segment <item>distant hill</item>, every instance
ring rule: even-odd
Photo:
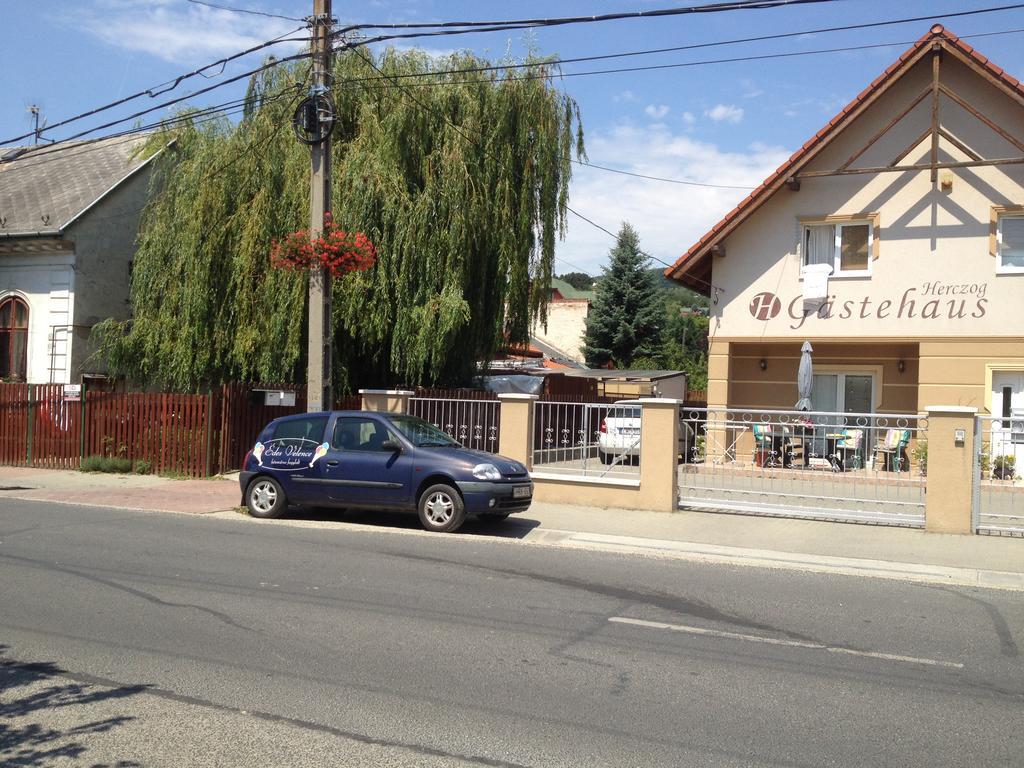
[[[677,300],[687,306],[707,308],[709,304],[709,298],[686,287],[675,281],[665,277],[661,267],[649,269],[654,276],[659,287],[669,298]]]
[[[668,299],[677,301],[685,306],[708,309],[709,305],[709,298],[686,287],[673,280],[665,277],[661,267],[655,267],[648,271],[654,275],[656,283],[659,289]],[[557,279],[568,282],[577,288],[587,285],[588,281],[592,281],[594,291],[601,280],[601,275],[591,278],[582,273],[569,273],[564,275],[560,275]]]

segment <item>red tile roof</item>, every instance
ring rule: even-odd
[[[998,84],[1024,98],[1024,89],[1019,80],[1005,72],[941,25],[936,24],[871,83],[761,184],[700,239],[670,267],[664,271],[665,276],[679,281],[705,294],[710,294],[711,256],[708,250],[771,197],[796,170],[807,162],[847,126],[840,124],[854,119],[860,108],[878,91],[903,75],[935,44],[969,62],[977,65]]]

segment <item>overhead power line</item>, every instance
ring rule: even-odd
[[[362,29],[432,28],[462,26],[487,28],[496,24],[503,25],[508,29],[605,21],[632,18],[652,18],[697,13],[707,13],[746,9],[764,9],[784,6],[833,2],[838,0],[735,0],[698,6],[586,16],[543,19],[514,20],[509,22],[450,22],[403,24],[366,24],[350,25],[332,33],[333,38],[349,32]],[[173,89],[189,78],[198,76],[219,65],[222,71],[228,62],[275,44],[294,41],[290,36],[301,30],[304,26],[240,52],[216,61],[163,83],[50,125],[49,130],[86,118],[144,96],[153,98]],[[281,18],[296,21],[306,21],[297,17],[280,16],[241,8],[224,6],[201,0],[188,0],[193,3],[219,9]],[[0,146],[9,145],[35,135],[31,132],[0,141]],[[362,45],[404,37],[403,36],[380,36],[357,44]]]
[[[484,153],[501,162],[483,143],[476,141],[460,126],[455,123],[448,115],[433,109],[414,95],[414,93],[398,84],[402,91],[421,109],[438,115],[463,138],[481,149]],[[618,236],[599,224],[598,224],[570,206],[566,204],[566,210],[601,231],[609,235],[617,241]],[[362,58],[372,68],[378,71],[382,76],[387,77],[387,73],[380,69],[372,59],[365,56],[358,49],[354,49],[356,54]],[[642,250],[638,250],[642,255],[667,267],[672,267],[669,263]],[[700,280],[711,289],[719,290],[709,282]]]
[[[578,211],[567,205],[567,210],[572,213],[578,218],[589,224],[593,227],[608,235],[618,242],[618,235],[584,215]],[[668,267],[672,267],[673,265],[643,250],[638,248],[638,253],[651,260]],[[715,288],[712,283],[704,280],[698,280],[710,288]]]
[[[688,67],[823,54],[908,45],[917,41],[895,41],[886,43],[753,56],[737,57],[670,64],[568,73],[559,73],[559,77],[567,77]],[[269,62],[261,67],[188,95],[167,102],[77,134],[51,146],[48,153],[63,151],[66,142],[181,102],[286,62],[308,57],[306,53]],[[349,78],[337,83],[342,87],[366,87],[366,83],[374,83],[376,88],[398,88],[404,90],[420,87],[439,87],[463,84],[473,84],[472,80],[450,80],[438,82],[396,82],[400,78],[408,76],[404,73],[387,74],[375,66],[380,75],[366,78]],[[757,186],[721,185],[647,175],[575,160],[575,163],[614,173],[676,184],[713,188],[750,189]],[[1024,32],[1024,28],[959,36],[961,40]],[[553,76],[548,73],[540,75],[523,75],[513,78],[519,80],[547,79]],[[463,71],[469,73],[510,68],[507,65],[483,68],[469,68]],[[168,118],[139,129],[144,130],[175,122],[174,118]],[[457,74],[460,70],[418,74],[414,76]],[[550,66],[559,62],[534,62],[524,66],[537,67]],[[344,47],[353,48],[365,46],[365,41],[356,41]],[[100,139],[138,132],[133,130],[106,135]],[[223,105],[207,109],[218,109]]]
[[[735,0],[731,2],[723,2],[641,11],[632,11],[580,16],[480,21],[460,21],[374,24],[366,23],[347,26],[337,31],[335,36],[363,29],[441,29],[458,27],[483,28],[506,25],[521,27],[544,27],[586,23],[596,23],[621,20],[659,18],[695,14],[725,12],[739,10],[760,10],[795,5],[830,3],[839,0]]]
[[[255,75],[286,62],[309,57],[307,52],[269,62],[259,67],[191,93],[136,112],[132,114],[94,127],[65,138],[61,141],[72,141],[94,132],[120,124],[185,101],[229,84]]]
[[[911,45],[918,40],[904,40],[872,44],[866,44],[768,54],[750,55],[683,62],[571,72],[545,73],[537,75],[525,74],[508,78],[512,80],[530,80],[589,76],[678,69],[719,64],[740,63],[781,59]],[[382,88],[413,88],[434,87],[475,83],[473,80],[448,80],[436,82],[420,82],[381,84]],[[469,68],[463,71],[468,74],[483,71],[498,71],[516,66],[549,67],[565,62],[553,60],[519,65],[499,65],[483,68]],[[972,35],[960,35],[957,39],[968,39],[1020,33],[1024,31],[1024,27]],[[391,74],[386,76],[347,80],[343,83],[356,85],[362,82],[373,82],[392,78]],[[415,74],[419,77],[463,73],[457,69],[453,70]]]
[[[569,261],[563,257],[556,255],[555,260],[560,262],[566,266],[573,268],[579,272],[590,276],[590,271],[579,266]]]
[[[220,65],[222,72],[227,63],[270,46],[286,42],[304,42],[308,38],[291,38],[291,36],[305,27],[299,27],[282,35],[221,59],[142,91],[138,92],[85,112],[48,125],[45,130],[51,130],[89,117],[145,96],[155,98],[174,89],[183,82],[195,76],[208,76],[203,73]],[[1,141],[0,146],[8,145],[33,136],[33,131]],[[221,83],[226,84],[239,78]],[[210,88],[203,91],[213,90]]]
[[[254,15],[265,17],[294,21],[305,21],[305,19],[243,8],[226,6],[217,4],[203,0],[188,0],[188,2],[198,5],[235,13]]]
[[[247,99],[242,98],[204,108],[181,115],[138,126],[115,133],[80,141],[50,145],[37,150],[33,149],[12,159],[3,162],[7,173],[23,170],[27,171],[46,163],[86,154],[103,149],[100,145],[109,146],[134,141],[140,134],[190,123],[200,125],[244,113]],[[277,94],[260,99],[260,107],[294,97],[294,91],[304,87],[305,80]]]
[[[756,42],[814,34],[862,29],[942,18],[954,18],[1024,8],[1024,2],[987,8],[808,30],[682,46],[551,60],[547,61],[412,74],[395,74],[393,78],[519,69],[539,66],[543,64],[558,64],[602,60],[751,42]],[[335,36],[355,29],[386,28],[417,28],[455,26],[476,26],[502,24],[558,24],[608,20],[615,18],[647,18],[660,15],[678,15],[684,13],[775,7],[773,3],[746,2],[742,3],[721,3],[713,5],[586,17],[569,17],[562,19],[527,19],[508,22],[449,22],[402,24],[363,24],[350,26],[338,31]],[[304,28],[299,27],[282,35],[211,63],[158,85],[47,126],[47,131],[86,118],[144,96],[154,98],[175,88],[187,79],[197,76],[209,77],[208,71],[219,66],[221,71],[231,61],[272,45],[285,42],[304,41],[308,38],[289,37]],[[386,35],[350,44],[346,47],[360,46],[400,38]],[[271,14],[192,0],[198,4],[230,10],[275,16]],[[9,145],[33,136],[33,131],[1,141],[0,146]],[[605,70],[574,74],[575,76],[640,70],[634,68],[626,70]],[[298,17],[282,17],[287,19],[301,21]],[[833,0],[813,0],[820,3]]]
[[[903,18],[802,30],[798,31],[747,37],[677,46],[574,57],[552,58],[541,61],[463,68],[420,73],[403,73],[392,75],[392,79],[404,79],[434,75],[443,75],[524,69],[536,67],[650,55],[756,42],[762,42],[821,34],[859,30],[965,16],[1022,9],[1024,3],[964,11]],[[382,40],[378,38],[374,40],[366,40],[364,44]],[[987,34],[1006,34],[1005,30]],[[962,37],[979,37],[984,35],[979,34]]]
[[[749,190],[758,185],[729,185],[697,182],[695,181],[669,178],[649,175],[632,172],[600,165],[586,161],[572,160],[576,164],[618,174],[651,180],[697,187],[739,190]]]

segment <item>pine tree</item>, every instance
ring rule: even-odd
[[[635,359],[652,357],[659,352],[664,304],[651,273],[647,269],[649,258],[639,249],[639,236],[630,224],[624,223],[618,235],[617,245],[610,251],[610,261],[598,285],[595,299],[587,320],[584,353],[587,364],[592,368],[612,366],[618,368],[628,368]]]

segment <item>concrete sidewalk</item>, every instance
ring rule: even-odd
[[[788,568],[915,580],[932,583],[951,583],[1024,589],[1024,540],[998,537],[931,534],[912,529],[686,511],[667,513],[536,503],[524,514],[514,516],[502,524],[468,523],[464,531],[469,536],[485,535],[519,539],[531,543],[780,568]],[[234,513],[241,499],[236,475],[206,480],[177,480],[153,476],[116,475],[5,467],[0,468],[0,497],[122,508],[197,514]],[[297,515],[271,524],[375,527],[394,524],[394,516],[374,516],[371,512],[333,515]]]
[[[220,478],[199,480],[185,479],[181,480],[152,475],[124,475],[101,473],[89,473],[70,470],[51,470],[0,466],[0,498],[7,497],[29,500],[49,501],[116,508],[205,514],[233,509],[238,506],[241,497],[236,474],[232,483]]]

